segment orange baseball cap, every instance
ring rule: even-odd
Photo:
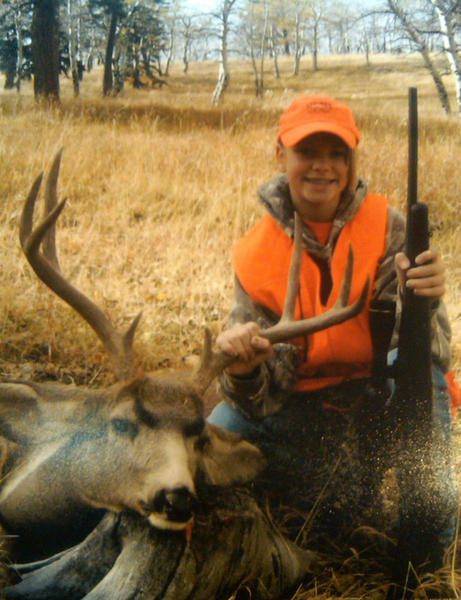
[[[351,148],[355,148],[360,141],[360,134],[350,108],[342,102],[325,95],[314,95],[304,94],[294,99],[281,116],[278,137],[285,146],[291,147],[309,135],[320,132],[328,132],[338,136]]]

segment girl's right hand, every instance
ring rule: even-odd
[[[235,325],[218,335],[216,342],[217,348],[231,356],[235,356],[236,360],[226,368],[226,372],[232,375],[246,375],[250,373],[273,354],[273,348],[271,343],[266,339],[259,335],[260,331],[259,325],[254,322],[248,322]]]

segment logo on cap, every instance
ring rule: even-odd
[[[324,101],[318,102],[320,101],[316,101],[307,104],[307,109],[313,112],[329,112],[332,110],[332,106],[330,102]]]

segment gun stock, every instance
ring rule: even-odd
[[[432,390],[430,305],[428,298],[418,296],[410,289],[405,289],[403,294],[401,319],[399,331],[399,337],[396,382],[397,388],[402,396],[402,402],[409,404],[407,408],[410,413],[407,417],[411,421],[415,418],[418,429],[424,428],[428,436],[432,430]],[[429,247],[429,237],[428,210],[425,204],[416,201],[409,209],[407,224],[407,245],[406,253],[413,266],[415,257]]]

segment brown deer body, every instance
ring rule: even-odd
[[[183,374],[134,376],[132,344],[138,316],[125,334],[117,332],[102,311],[65,280],[60,271],[54,240],[55,223],[65,204],[56,204],[56,187],[60,161],[60,152],[53,163],[46,187],[46,213],[43,222],[33,229],[33,212],[41,181],[41,176],[34,182],[24,207],[20,229],[21,246],[32,267],[42,281],[77,311],[92,327],[112,357],[115,370],[122,383],[104,390],[16,381],[0,383],[0,444],[3,474],[0,490],[0,520],[9,533],[18,535],[18,556],[32,558],[47,555],[84,537],[100,517],[102,510],[136,512],[158,529],[185,530],[193,520],[197,503],[197,480],[219,487],[249,481],[258,473],[264,463],[261,451],[239,437],[207,423],[204,418],[202,394],[220,371],[234,359],[226,355],[212,353],[208,334],[200,369],[193,378]],[[290,272],[285,309],[279,324],[263,333],[273,342],[288,339],[342,322],[362,310],[368,294],[368,282],[355,302],[348,304],[353,259],[350,253],[342,289],[335,307],[319,317],[294,322],[292,317],[298,281],[301,246],[300,225],[296,219],[294,260]]]

